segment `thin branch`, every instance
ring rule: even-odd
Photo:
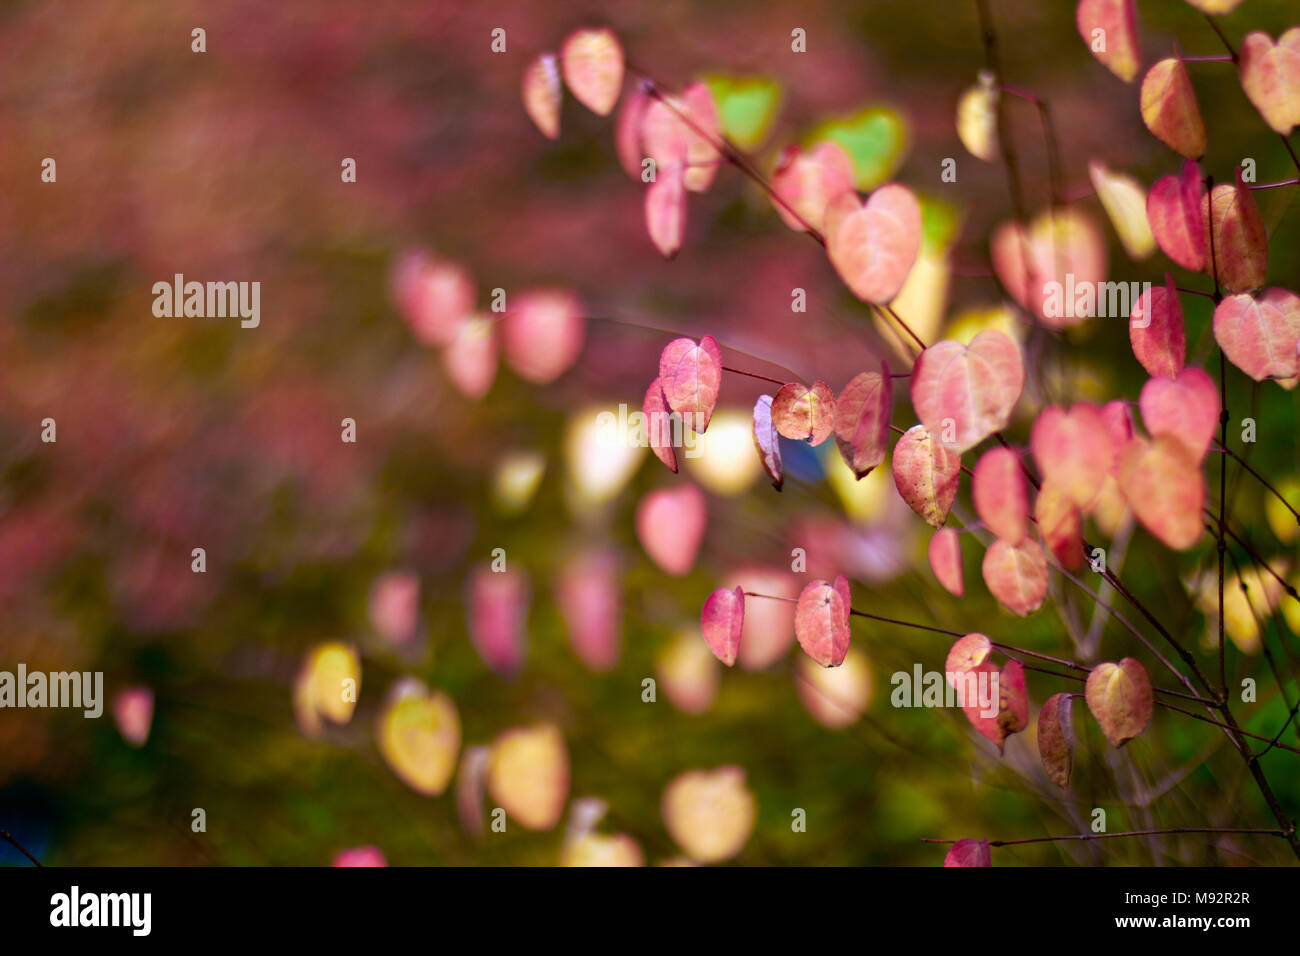
[[[43,864],[33,855],[29,852],[6,830],[0,829],[0,838],[4,839],[18,850],[32,862],[36,867],[43,867]]]

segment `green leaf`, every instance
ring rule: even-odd
[[[851,116],[825,122],[816,127],[809,136],[810,143],[822,140],[829,140],[839,143],[854,162],[855,184],[859,191],[869,191],[889,179],[900,165],[907,148],[908,130],[902,117],[891,109],[877,106],[866,108]]]
[[[782,91],[777,81],[764,77],[740,77],[717,74],[703,78],[714,98],[723,135],[742,149],[748,150],[756,148],[768,134],[780,104]]]

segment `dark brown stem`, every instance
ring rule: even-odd
[[[18,850],[37,867],[43,866],[39,860],[29,852],[6,830],[0,829],[0,837],[12,845]]]
[[[786,383],[778,379],[762,375],[723,365],[721,368],[725,372],[729,372],[775,384],[783,387]]]

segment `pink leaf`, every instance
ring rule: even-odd
[[[675,161],[657,169],[656,177],[646,188],[644,210],[647,230],[652,241],[661,254],[668,259],[674,258],[680,249],[684,238],[686,219],[685,165],[683,161]]]
[[[1016,545],[1028,532],[1028,492],[1023,470],[1015,452],[1007,448],[999,447],[988,451],[977,461],[972,480],[972,498],[978,516],[995,536]]]
[[[906,503],[931,526],[938,528],[944,524],[957,492],[961,465],[959,456],[948,451],[939,444],[922,425],[915,425],[901,436],[895,446],[892,467],[896,487]]]
[[[854,192],[854,175],[852,162],[841,145],[825,140],[806,153],[795,145],[787,146],[781,153],[771,179],[772,190],[784,203],[773,200],[773,204],[784,223],[792,229],[802,232],[809,227],[824,231],[826,209],[830,202],[842,194]]]
[[[960,454],[1007,425],[1024,383],[1024,369],[1019,346],[1001,330],[989,329],[978,334],[968,346],[953,340],[941,341],[924,350],[914,366],[911,384],[912,403],[921,421],[932,435],[937,437],[949,451]]]
[[[991,853],[988,841],[984,840],[962,839],[955,842],[946,855],[944,861],[944,867],[991,867]]]
[[[657,170],[680,160],[684,154],[688,167],[684,174],[684,186],[690,192],[702,192],[708,189],[716,173],[719,155],[713,143],[720,138],[720,126],[712,95],[704,83],[693,83],[678,96],[651,93],[651,102],[643,114],[641,125],[641,141],[647,156],[653,159]]]
[[[496,673],[507,676],[514,674],[522,667],[525,653],[525,628],[530,599],[530,587],[526,574],[517,570],[494,571],[488,564],[476,566],[470,575],[468,585],[469,628],[471,639],[481,658]]]
[[[1216,306],[1213,322],[1215,338],[1229,360],[1256,381],[1293,378],[1300,373],[1300,296],[1282,288],[1270,288],[1256,296],[1240,294],[1225,298]]]
[[[652,451],[672,472],[677,473],[678,467],[674,442],[672,413],[664,398],[660,379],[656,378],[650,385],[645,394],[642,411],[646,421],[647,439]]]
[[[922,229],[920,206],[911,190],[899,184],[889,183],[872,193],[865,204],[860,203],[855,193],[840,193],[832,208],[839,211],[826,213],[827,247],[831,263],[850,290],[863,301],[876,304],[888,303],[898,294],[911,271],[919,252]]]
[[[1136,10],[1132,0],[1080,0],[1076,10],[1076,24],[1081,37],[1088,46],[1094,57],[1125,83],[1133,82],[1140,63]],[[1102,30],[1103,49],[1097,50],[1095,31]]]
[[[339,851],[335,856],[330,866],[335,867],[386,867],[387,863],[383,853],[377,846],[363,846]]]
[[[1020,616],[1025,617],[1040,607],[1047,593],[1048,569],[1042,549],[1036,541],[1027,537],[1016,546],[1000,539],[990,546],[985,555],[982,568],[985,582],[993,596],[1005,607]]]
[[[1235,293],[1246,292],[1263,286],[1266,280],[1268,251],[1267,233],[1251,190],[1243,183],[1239,167],[1235,185],[1219,185],[1202,203],[1202,215],[1213,218],[1209,230],[1213,241],[1212,267],[1217,273],[1219,284],[1226,292]]]
[[[1119,484],[1136,517],[1155,537],[1174,550],[1187,550],[1200,539],[1203,528],[1201,514],[1205,499],[1205,483],[1199,464],[1184,443],[1173,437],[1167,436],[1150,441],[1137,437],[1130,441],[1119,457]]]
[[[522,292],[513,297],[513,303],[506,314],[503,326],[503,342],[506,361],[523,379],[536,384],[548,384],[572,367],[582,352],[586,333],[583,304],[572,292],[562,289],[539,289]]]
[[[693,566],[708,523],[705,496],[696,485],[684,484],[676,488],[662,488],[651,491],[642,498],[637,508],[636,525],[638,537],[647,554],[662,571],[673,576],[684,576]]]
[[[974,671],[987,661],[992,650],[992,644],[986,635],[979,633],[970,633],[957,640],[950,649],[945,661],[945,673],[948,683],[956,686],[958,678],[970,671]]]
[[[1071,497],[1050,479],[1043,482],[1035,501],[1035,519],[1044,542],[1055,557],[1068,571],[1080,571],[1084,562],[1081,513]]]
[[[1133,419],[1128,405],[1125,401],[1118,399],[1107,403],[1101,409],[1103,419],[1111,438],[1111,443],[1115,452],[1116,464],[1120,453],[1134,435]],[[1112,469],[1113,474],[1116,470],[1113,464]]]
[[[1003,223],[992,235],[990,249],[994,270],[1006,289],[1021,306],[1031,311],[1045,324],[1053,328],[1071,327],[1088,317],[1086,308],[1076,308],[1073,302],[1065,302],[1061,292],[1064,288],[1092,289],[1105,280],[1107,272],[1107,253],[1105,239],[1091,218],[1078,209],[1066,207],[1047,211],[1039,215],[1026,229],[1016,222]]]
[[[561,96],[560,75],[555,54],[547,53],[539,56],[531,62],[525,70],[522,83],[522,96],[526,113],[542,133],[548,138],[553,140],[559,137]]]
[[[837,399],[834,429],[837,446],[843,458],[859,480],[884,461],[888,448],[892,399],[888,366],[882,360],[880,372],[863,372],[853,378],[844,388]]]
[[[561,50],[561,59],[564,81],[577,100],[598,115],[605,116],[611,112],[618,99],[623,82],[624,58],[622,48],[614,34],[609,29],[585,29],[573,32],[566,40]]]
[[[497,373],[498,357],[497,324],[491,318],[476,316],[461,321],[452,340],[444,349],[442,355],[444,367],[453,383],[462,394],[471,399],[480,399],[489,391]]]
[[[404,254],[394,267],[392,280],[393,296],[398,309],[417,340],[422,344],[442,347],[450,343],[456,335],[462,321],[473,313],[476,295],[473,280],[468,270],[456,263],[435,258],[424,252]]]
[[[825,382],[815,381],[811,387],[798,383],[788,383],[779,390],[772,403],[771,415],[774,426],[782,436],[795,440],[802,440],[813,446],[821,444],[831,433],[836,421],[836,402],[833,392]]]
[[[619,578],[619,564],[617,555],[605,549],[593,548],[576,554],[565,562],[558,575],[555,592],[556,603],[564,619],[570,644],[581,661],[593,672],[601,673],[608,672],[617,664],[621,649],[622,596]]]
[[[1243,90],[1270,126],[1282,136],[1287,136],[1295,126],[1300,125],[1300,27],[1292,27],[1280,36],[1275,44],[1267,34],[1257,31],[1248,34],[1241,43],[1239,66]]]
[[[931,537],[928,549],[928,557],[931,569],[942,586],[951,593],[959,597],[964,594],[963,570],[958,531],[951,528],[939,528]]]
[[[785,655],[794,642],[795,601],[800,590],[798,577],[786,569],[751,565],[737,568],[723,579],[724,586],[791,600],[772,600],[758,599],[747,603],[737,662],[744,670],[765,670]]]
[[[1140,406],[1143,422],[1152,437],[1169,436],[1183,443],[1198,465],[1204,459],[1219,422],[1220,403],[1218,390],[1213,380],[1201,369],[1187,366],[1176,379],[1152,378],[1143,387],[1140,397]]]
[[[1129,330],[1134,355],[1150,375],[1174,378],[1182,371],[1185,361],[1186,339],[1183,315],[1172,275],[1167,272],[1165,288],[1153,288],[1143,293],[1133,307]]]
[[[783,485],[783,466],[778,433],[772,421],[772,411],[773,397],[769,395],[761,395],[755,405],[753,415],[753,433],[754,443],[764,470],[768,475],[774,487],[779,491]]]
[[[1031,432],[1031,449],[1044,481],[1057,486],[1079,510],[1085,511],[1090,508],[1113,464],[1115,451],[1112,445],[1110,433],[1099,407],[1086,402],[1078,402],[1067,411],[1055,406],[1047,407],[1038,415]]]
[[[372,586],[369,601],[369,617],[372,628],[385,640],[393,644],[403,644],[415,635],[418,620],[420,587],[418,575],[410,571],[393,571],[381,575]]]
[[[1205,152],[1207,143],[1205,128],[1187,68],[1181,59],[1168,58],[1160,61],[1150,68],[1142,82],[1140,97],[1140,107],[1143,120],[1152,134],[1167,146],[1190,160],[1199,159]]]
[[[733,589],[720,588],[714,591],[704,603],[701,618],[703,634],[710,648],[717,659],[730,668],[735,664],[740,646],[745,610],[745,595],[743,589],[738,586]]]
[[[795,618],[795,632],[801,647],[814,661],[824,667],[837,666],[843,662],[850,643],[849,606],[840,587],[829,584],[823,580],[816,580],[805,586],[798,599]]]
[[[642,164],[644,157],[642,149],[642,127],[645,113],[652,101],[638,85],[628,96],[624,97],[615,120],[615,144],[620,163],[627,175],[635,180],[640,181],[642,174]]]
[[[1208,227],[1203,205],[1205,193],[1203,178],[1196,162],[1188,158],[1184,163],[1180,174],[1162,177],[1153,184],[1147,199],[1147,216],[1153,234],[1161,250],[1178,265],[1195,272],[1206,272],[1209,267],[1209,250]]]
[[[665,399],[672,410],[682,416],[684,424],[702,435],[706,430],[716,405],[721,383],[721,352],[713,336],[705,335],[698,344],[688,338],[677,338],[664,347],[660,357],[659,376]]]

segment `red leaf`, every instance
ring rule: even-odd
[[[624,67],[623,51],[615,35],[609,29],[582,29],[569,34],[561,50],[562,69],[565,83],[578,101],[598,115],[605,116],[611,112],[618,99],[622,87]]]
[[[773,400],[771,411],[772,420],[778,432],[789,439],[802,440],[813,446],[819,445],[830,435],[836,420],[836,401],[833,393],[827,384],[816,380],[811,387],[796,383],[788,383],[781,388]]]
[[[672,412],[668,407],[663,395],[660,378],[656,378],[647,389],[643,402],[643,415],[645,416],[648,442],[653,452],[672,472],[677,473],[678,466],[673,438],[673,429]]]
[[[1073,758],[1072,697],[1067,693],[1057,693],[1048,698],[1040,712],[1037,729],[1038,748],[1043,765],[1049,776],[1059,787],[1067,787],[1071,775]]]
[[[843,458],[859,480],[884,461],[888,447],[892,399],[888,366],[882,360],[880,372],[863,372],[856,376],[845,386],[837,400],[834,424],[836,443]]]
[[[1235,185],[1221,185],[1214,188],[1212,196],[1202,200],[1202,215],[1212,218],[1210,232],[1213,242],[1212,266],[1217,273],[1219,284],[1226,292],[1235,293],[1245,292],[1264,286],[1267,272],[1267,233],[1252,193],[1242,181],[1239,167]]]
[[[1080,0],[1076,12],[1076,22],[1079,33],[1095,58],[1126,83],[1132,82],[1136,75],[1140,61],[1136,11],[1133,0]],[[1103,50],[1096,49],[1096,39],[1101,39]],[[1096,30],[1103,31],[1099,36],[1093,36]]]
[[[1215,309],[1213,322],[1215,338],[1229,360],[1257,382],[1268,378],[1289,379],[1300,373],[1300,297],[1285,289],[1271,288],[1256,296],[1236,295],[1223,299]]]
[[[962,839],[955,842],[946,855],[944,861],[944,867],[991,867],[991,853],[988,841],[984,840]]]
[[[1147,199],[1148,220],[1157,243],[1169,258],[1184,268],[1197,272],[1207,272],[1209,267],[1209,249],[1208,226],[1204,210],[1204,181],[1197,163],[1190,159],[1185,161],[1180,174],[1162,177],[1153,184]]]
[[[755,446],[764,470],[768,475],[774,487],[779,491],[783,485],[783,466],[778,433],[772,421],[773,396],[761,395],[755,405],[753,415],[753,435]]]
[[[1031,432],[1031,449],[1044,481],[1058,487],[1079,510],[1085,511],[1090,508],[1112,466],[1115,454],[1109,430],[1099,407],[1086,402],[1078,402],[1067,411],[1055,406],[1046,407],[1036,419]]]
[[[1047,593],[1048,569],[1041,547],[1034,539],[1026,538],[1017,546],[1000,539],[990,546],[985,555],[982,568],[984,579],[991,593],[1002,605],[1023,618],[1040,607]]]
[[[554,54],[547,53],[539,56],[531,62],[525,70],[522,83],[522,96],[526,113],[542,133],[551,140],[558,139],[560,124],[561,87],[558,65]]]
[[[943,587],[958,598],[964,594],[963,572],[958,531],[951,528],[940,528],[932,535],[928,549],[928,559],[933,572]]]
[[[930,525],[937,528],[944,524],[957,492],[961,465],[959,456],[944,449],[921,424],[909,429],[896,443],[892,460],[893,475],[897,489],[909,506]]]
[[[1183,315],[1172,275],[1167,272],[1165,288],[1153,288],[1143,293],[1133,307],[1129,329],[1134,355],[1150,375],[1174,378],[1182,371],[1185,361],[1186,339]]]
[[[1194,91],[1186,66],[1181,59],[1169,58],[1160,61],[1150,68],[1142,82],[1140,97],[1141,114],[1149,130],[1167,146],[1191,160],[1199,159],[1206,151],[1206,132]]]
[[[1018,456],[1008,448],[998,447],[988,451],[979,459],[973,472],[972,485],[972,498],[978,516],[995,536],[1015,544],[1022,540],[1028,532],[1028,495],[1027,484]]]
[[[721,354],[716,342],[710,335],[704,335],[698,345],[690,338],[678,338],[669,343],[660,354],[659,376],[665,399],[672,410],[682,416],[684,423],[697,433],[704,434],[716,405],[721,383]]]
[[[911,190],[899,184],[890,183],[878,188],[863,205],[854,193],[840,193],[826,213],[827,247],[831,263],[850,290],[863,301],[878,304],[888,303],[898,294],[912,269],[920,249],[922,226],[920,206]]]
[[[723,588],[714,591],[705,602],[701,617],[703,634],[715,657],[728,667],[734,666],[740,646],[745,607],[745,597],[743,589],[738,586],[730,590]]]
[[[1140,407],[1144,424],[1153,438],[1168,435],[1184,444],[1198,465],[1204,459],[1219,422],[1220,402],[1218,390],[1213,380],[1199,368],[1187,366],[1176,379],[1152,378],[1143,387],[1140,397]]]
[[[842,663],[848,650],[850,640],[849,617],[850,608],[839,585],[840,577],[834,586],[821,579],[811,582],[802,589],[796,606],[795,625],[796,637],[804,651],[817,663],[824,667],[833,667]]]
[[[1126,499],[1139,520],[1155,537],[1174,550],[1187,550],[1199,541],[1203,529],[1201,512],[1205,501],[1205,483],[1199,464],[1184,443],[1167,435],[1152,441],[1134,437],[1121,453],[1119,461],[1119,482]]]
[[[911,384],[911,396],[914,407],[923,424],[952,452],[960,454],[1007,425],[1024,383],[1024,370],[1020,349],[1016,342],[1000,330],[988,329],[975,336],[969,346],[952,340],[941,341],[924,350],[914,366]]]
[[[651,491],[640,500],[636,515],[636,527],[638,536],[646,552],[658,567],[666,573],[680,577],[689,572],[693,566],[707,526],[707,512],[704,494],[695,485],[685,484],[673,489],[662,488]]]

